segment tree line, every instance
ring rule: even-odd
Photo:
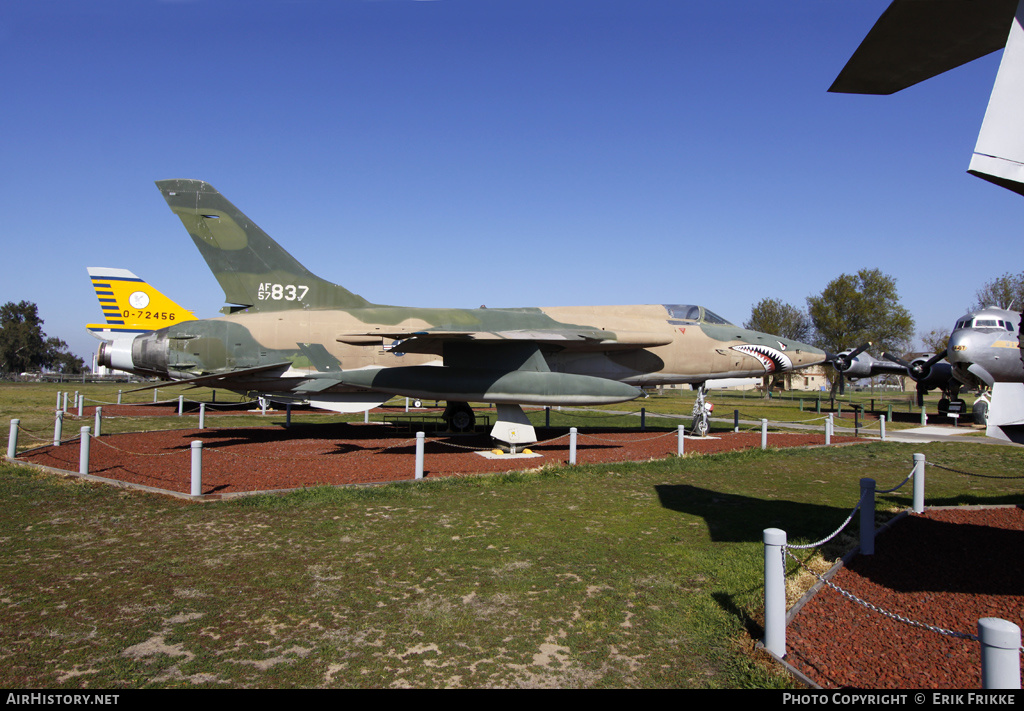
[[[78,375],[86,370],[83,359],[71,353],[63,340],[47,336],[42,329],[43,320],[39,316],[37,306],[29,301],[9,302],[0,307],[0,374],[47,371]]]
[[[747,328],[805,342],[835,354],[870,341],[873,352],[903,353],[911,349],[914,332],[914,319],[900,301],[894,278],[876,269],[863,269],[854,274],[843,274],[829,282],[819,295],[807,297],[807,309],[801,309],[775,298],[764,298],[752,307],[750,319],[743,324]],[[1024,272],[1018,275],[1006,274],[985,284],[976,293],[976,301],[966,309],[971,312],[987,306],[1024,309]],[[937,353],[945,350],[950,332],[948,328],[937,328],[919,335],[927,350]]]

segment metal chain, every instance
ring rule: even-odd
[[[625,440],[608,439],[585,433],[578,433],[578,438],[585,438],[589,440],[613,444],[623,444]],[[651,437],[642,439],[629,438],[628,442],[646,442],[670,436],[677,436],[677,431],[671,431],[663,433]]]
[[[993,479],[1022,479],[1024,476],[1004,476],[986,475],[963,471],[934,463],[930,461],[926,460],[926,464],[937,468],[968,476]]]
[[[890,618],[918,628],[929,630],[944,635],[967,640],[980,641],[976,635],[958,632],[916,621],[881,608],[854,595],[828,580],[808,567],[791,553],[786,552],[801,567],[810,573],[822,583],[852,601]]]
[[[96,442],[116,451],[135,456],[150,456],[155,457],[179,455],[186,453],[190,450],[183,450],[175,452],[153,453],[148,453],[136,452],[120,448],[113,445],[108,442],[102,437],[91,436],[91,440]]]
[[[864,496],[863,494],[857,503],[846,519],[835,531],[819,541],[813,543],[802,545],[794,545],[788,544],[783,548],[788,549],[806,549],[819,547],[838,535],[851,521],[853,517],[860,508],[863,501]]]
[[[913,468],[910,473],[901,483],[894,487],[889,489],[882,490],[876,489],[876,494],[884,494],[891,493],[903,487],[906,483],[910,481],[914,474]]]

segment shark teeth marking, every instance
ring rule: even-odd
[[[761,363],[767,373],[781,372],[792,369],[792,362],[789,357],[779,350],[766,346],[760,345],[745,344],[741,345],[732,346],[731,349],[737,351],[755,358]]]

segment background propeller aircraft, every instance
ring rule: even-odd
[[[319,408],[352,412],[376,407],[394,395],[447,401],[445,417],[453,429],[467,429],[475,423],[469,401],[497,404],[497,423],[490,434],[513,446],[537,440],[520,405],[586,405],[622,402],[642,396],[641,385],[702,384],[709,379],[750,377],[823,363],[826,353],[807,344],[738,327],[698,305],[661,305],[478,309],[416,308],[378,305],[313,275],[210,185],[196,180],[169,180],[156,183],[172,211],[179,217],[224,290],[228,305],[222,318],[174,323],[151,333],[104,343],[97,358],[101,365],[195,385],[222,387],[286,403],[306,403]]]
[[[1020,313],[993,307],[987,307],[961,317],[950,336],[948,351],[954,377],[965,385],[972,388],[991,387],[991,403],[988,407],[986,435],[1024,444],[1024,366],[1019,348]],[[986,405],[983,399],[974,405],[983,409]]]
[[[915,381],[916,385],[918,407],[923,406],[923,396],[931,390],[938,388],[942,390],[945,397],[939,404],[939,411],[945,413],[949,408],[950,401],[957,401],[961,383],[954,378],[949,363],[940,362],[946,357],[946,353],[914,355],[909,361],[888,353],[882,353],[883,360],[876,359],[865,351],[871,344],[866,342],[860,346],[831,356],[830,362],[839,375],[839,393],[843,393],[846,379],[853,380],[885,374],[891,374],[909,377]]]

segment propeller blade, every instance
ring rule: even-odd
[[[848,358],[852,360],[861,353],[871,346],[871,342],[865,342],[859,346],[849,353]]]
[[[917,393],[917,403],[918,407],[924,407],[924,397],[927,392],[927,388],[923,388],[919,385],[916,389]]]
[[[882,358],[898,364],[904,367],[909,371],[910,371],[912,367],[910,363],[899,357],[887,352],[883,352],[881,355]]]
[[[849,369],[857,356],[871,346],[871,342],[866,342],[855,348],[849,351],[845,351],[838,354],[828,354],[827,360],[831,363],[834,368],[841,373]]]

